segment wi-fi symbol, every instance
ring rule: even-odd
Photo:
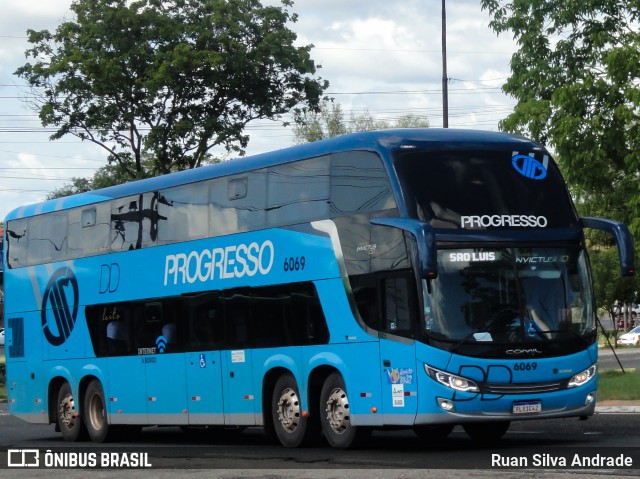
[[[156,345],[159,352],[162,353],[166,350],[167,340],[164,336],[160,335],[156,340]]]

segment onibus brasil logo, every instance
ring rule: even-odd
[[[41,317],[43,332],[48,342],[54,346],[58,346],[64,343],[69,337],[75,325],[78,311],[79,295],[78,283],[74,273],[69,267],[61,267],[53,274],[48,283],[45,290],[42,304]]]

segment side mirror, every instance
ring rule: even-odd
[[[595,229],[607,232],[614,236],[618,247],[621,271],[621,276],[633,276],[635,273],[634,250],[633,240],[629,230],[626,225],[620,222],[611,220],[598,218],[585,217],[580,219],[584,227]]]
[[[413,235],[416,240],[418,252],[418,259],[416,263],[418,266],[421,278],[426,279],[434,279],[438,276],[437,253],[435,234],[432,227],[427,223],[416,220],[403,218],[380,218],[370,220],[371,224],[391,227],[403,230]]]

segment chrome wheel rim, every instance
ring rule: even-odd
[[[346,392],[340,388],[334,388],[331,392],[326,403],[326,411],[328,423],[333,431],[339,434],[344,432],[348,427],[350,423],[349,404]]]
[[[286,388],[281,394],[277,405],[278,419],[283,428],[288,432],[293,432],[297,428],[301,416],[300,403],[297,392],[290,388]]]
[[[67,394],[62,400],[59,405],[59,418],[62,425],[69,429],[73,428],[75,424],[76,413],[75,410],[75,405],[73,397],[71,394]]]

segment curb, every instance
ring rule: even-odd
[[[596,406],[595,411],[596,414],[612,414],[631,413],[640,414],[640,406],[636,405],[637,406]]]

